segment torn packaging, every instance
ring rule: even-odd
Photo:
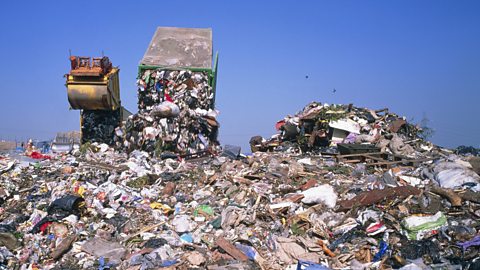
[[[84,251],[97,257],[103,257],[109,259],[109,261],[115,264],[119,264],[124,257],[126,253],[126,249],[121,245],[119,243],[107,241],[103,239],[99,238],[94,238],[87,241],[82,245],[81,249]]]

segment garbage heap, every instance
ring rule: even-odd
[[[121,120],[121,108],[113,111],[103,110],[81,110],[81,119],[82,143],[92,142],[105,143],[110,145],[114,145],[115,140],[114,131],[118,127]]]
[[[332,105],[313,102],[306,106],[299,112],[293,116],[288,115],[283,119],[277,122],[275,126],[279,132],[269,139],[265,139],[260,136],[251,137],[250,143],[252,152],[287,148],[299,151],[319,151],[326,150],[331,146],[337,146],[344,153],[352,153],[354,147],[344,144],[362,144],[363,150],[376,151],[382,151],[387,150],[399,155],[409,155],[414,154],[414,147],[423,143],[427,150],[431,148],[431,144],[423,140],[431,130],[408,123],[405,118],[392,113],[387,109],[374,110],[356,107],[351,104],[347,105],[336,104]]]
[[[206,72],[193,72],[189,70],[158,70],[145,70],[139,75],[138,84],[138,113],[129,117],[125,125],[125,142],[123,146],[130,152],[137,149],[152,153],[160,153],[164,151],[171,151],[182,154],[191,154],[218,147],[217,139],[219,124],[216,119],[219,111],[214,110],[214,93],[209,83],[210,78]]]
[[[0,156],[0,269],[209,269],[213,270],[226,269],[359,269],[480,269],[480,156],[461,154],[432,144],[423,140],[414,142],[407,131],[397,131],[402,144],[411,146],[411,153],[405,156],[392,153],[392,145],[373,153],[370,148],[357,150],[355,154],[340,154],[337,146],[325,146],[319,151],[298,151],[297,141],[282,141],[269,152],[258,151],[249,156],[242,156],[236,147],[228,147],[223,155],[184,159],[172,155],[168,158],[159,158],[146,151],[134,150],[128,154],[98,143],[86,144],[68,154],[54,154],[48,159],[16,159],[12,156]],[[393,133],[384,131],[388,125],[383,124],[379,141]]]
[[[221,156],[189,160],[157,159],[146,152],[135,150],[129,155],[115,151],[107,145],[92,143],[84,146],[70,155],[55,155],[43,161],[21,159],[15,160],[5,156],[0,157],[0,269],[156,269],[160,267],[173,269],[479,269],[480,157],[456,155],[450,150],[436,147],[428,153],[414,149],[432,158],[403,161],[391,165],[342,159],[337,155],[297,154],[289,152],[257,152],[246,158],[239,156],[229,158]]]

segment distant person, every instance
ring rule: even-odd
[[[29,139],[29,140],[26,147],[25,151],[25,155],[29,156],[35,151],[35,147],[34,147],[32,139]]]

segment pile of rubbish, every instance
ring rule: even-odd
[[[327,136],[329,143],[320,147],[314,139],[312,146],[320,151],[303,151],[293,136],[287,144],[288,120],[282,126],[275,148],[262,141],[253,147],[273,147],[266,152],[258,151],[248,156],[241,155],[239,147],[224,147],[223,155],[198,157],[189,159],[157,157],[152,152],[135,149],[128,153],[98,143],[86,144],[68,154],[53,154],[51,158],[24,163],[7,156],[0,156],[0,269],[210,269],[214,270],[225,269],[359,269],[480,269],[480,156],[457,154],[451,150],[439,147],[419,138],[408,124],[395,131],[388,127],[397,120],[387,117],[395,114],[385,113],[376,120],[362,125],[355,139],[367,135],[365,127],[378,125],[379,139],[375,141],[376,151],[355,148],[358,153],[342,154],[330,142],[344,135]],[[395,154],[392,142],[396,136],[398,142],[411,148],[406,156]],[[306,139],[312,136],[303,119],[297,126]],[[348,119],[364,123],[350,113],[329,121]],[[391,141],[383,149],[377,143],[385,139]],[[357,116],[367,111],[351,107]]]
[[[209,83],[210,78],[206,72],[194,72],[187,70],[158,70],[145,70],[139,75],[138,86],[138,105],[139,113],[131,116],[127,119],[124,132],[117,132],[122,137],[125,133],[124,146],[128,152],[135,150],[141,150],[151,153],[160,153],[164,151],[170,151],[182,154],[191,154],[215,148],[219,145],[217,140],[219,124],[216,119],[219,111],[214,110],[214,93]]]
[[[332,105],[313,102],[306,106],[294,116],[287,115],[283,120],[276,122],[276,129],[280,132],[267,140],[259,136],[254,136],[250,141],[252,152],[272,150],[277,147],[282,148],[289,148],[293,147],[305,152],[319,149],[340,144],[339,150],[343,149],[344,144],[363,144],[363,149],[371,151],[387,150],[394,154],[411,156],[416,145],[423,144],[426,150],[431,149],[431,144],[424,141],[424,131],[419,126],[408,123],[405,118],[392,113],[387,109],[374,110],[355,107],[351,104],[347,105]]]
[[[113,111],[103,110],[81,110],[81,117],[82,121],[81,125],[82,135],[82,143],[93,142],[106,143],[110,145],[114,145],[115,141],[115,130],[118,126],[121,121],[121,108]]]
[[[462,146],[458,146],[455,150],[455,153],[460,154],[466,155],[471,154],[469,155],[479,156],[480,154],[480,149],[471,146],[467,146],[461,145]]]

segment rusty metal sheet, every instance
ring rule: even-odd
[[[396,198],[405,198],[411,195],[421,195],[421,190],[417,188],[410,186],[399,186],[401,187],[388,188],[368,191],[362,192],[353,198],[349,200],[343,200],[338,202],[339,207],[338,211],[343,211],[348,210],[354,207],[363,206],[367,206],[375,204],[380,202],[384,200],[392,200]]]
[[[147,49],[143,58],[139,64],[143,65],[169,67],[180,68],[212,68],[212,30],[209,28],[185,28],[163,27],[158,27]]]

